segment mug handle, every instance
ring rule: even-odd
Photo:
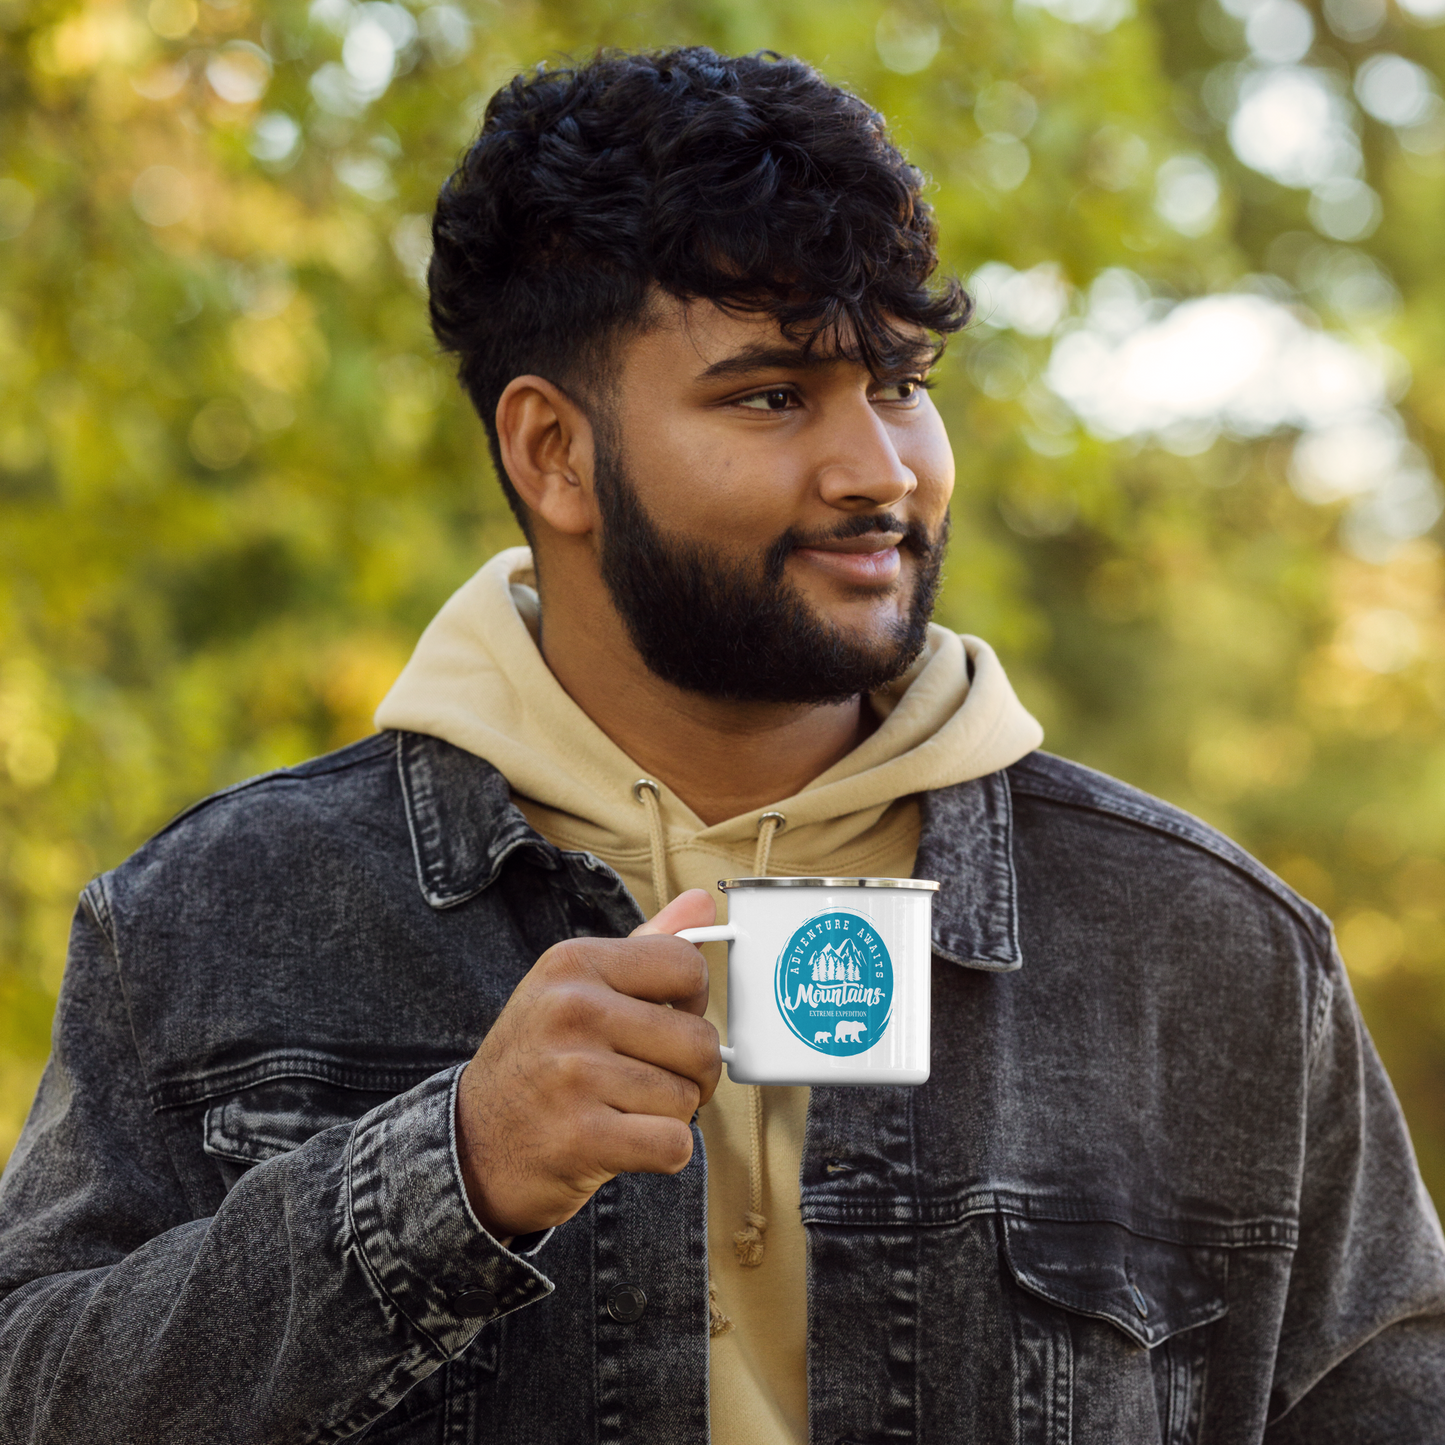
[[[718,925],[679,930],[674,936],[696,944],[721,941],[730,943],[737,940],[738,934],[734,926],[730,923]],[[733,1047],[720,1044],[720,1054],[723,1061],[729,1064],[735,1063]]]

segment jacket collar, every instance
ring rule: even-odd
[[[493,765],[442,740],[421,733],[395,733],[397,763],[421,892],[434,909],[458,906],[492,885],[513,853],[553,871],[561,866],[561,852],[535,832],[512,802],[508,782]],[[933,910],[933,946],[935,953],[965,967],[1007,972],[1020,968],[1016,883],[1012,852],[1012,808],[1006,772],[997,773],[921,795],[921,836],[914,875],[942,882]]]
[[[1000,972],[1015,971],[1023,965],[1018,938],[1017,885],[1013,857],[1013,819],[1008,773],[1001,771],[921,795],[921,839],[915,863],[915,876],[941,881],[933,912],[933,952],[962,966]]]
[[[419,883],[425,899],[435,909],[447,909],[463,903],[495,882],[509,856],[519,851],[547,869],[559,867],[558,851],[535,832],[512,802],[508,782],[493,765],[442,740],[422,734],[399,731],[394,734],[398,768]]]

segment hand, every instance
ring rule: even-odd
[[[704,890],[688,890],[625,939],[576,938],[557,944],[542,956],[519,984],[460,1078],[457,1119],[459,1155],[468,1197],[483,1227],[500,1240],[558,1225],[573,1216],[601,1185],[622,1172],[678,1173],[690,1161],[693,1145],[689,1120],[713,1094],[721,1072],[717,1030],[703,1018],[709,991],[707,966],[697,946],[672,936],[677,929],[710,925],[716,917],[713,901]]]

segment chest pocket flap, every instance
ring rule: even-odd
[[[1008,1265],[1017,1283],[1030,1293],[1069,1310],[1108,1321],[1142,1346],[1151,1348],[1174,1335],[1221,1317],[1227,1311],[1220,1279],[1222,1268],[1213,1252],[1141,1236],[1109,1221],[1051,1221],[1004,1217],[1004,1240]]]
[[[298,1148],[313,1136],[332,1126],[351,1123],[391,1096],[388,1092],[352,1089],[305,1077],[286,1077],[266,1081],[222,1099],[208,1108],[204,1121],[203,1149],[211,1156],[245,1165],[259,1163]]]

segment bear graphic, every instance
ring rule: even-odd
[[[814,1045],[829,1042],[832,1037],[831,1033],[826,1029],[815,1033]]]
[[[866,1024],[859,1022],[840,1021],[836,1026],[834,1033],[834,1040],[839,1043],[848,1042],[859,1042],[861,1034],[866,1030]]]

